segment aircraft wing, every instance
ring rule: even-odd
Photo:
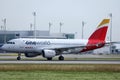
[[[59,49],[69,49],[80,48],[84,48],[86,46],[84,45],[63,45],[65,46],[59,45],[55,45],[57,46],[45,47],[42,48],[46,49],[54,49],[52,50]]]
[[[63,53],[65,51],[72,49],[76,49],[77,48],[82,49],[86,46],[84,45],[53,45],[52,47],[52,45],[48,47],[46,46],[42,47],[42,49],[40,48],[37,49],[38,53],[40,50],[56,50],[54,51],[59,52],[59,54]]]

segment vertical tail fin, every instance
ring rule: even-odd
[[[88,41],[87,46],[80,52],[82,52],[95,49],[98,48],[100,48],[104,46],[105,42],[106,35],[108,27],[110,20],[111,19],[104,19],[98,26],[97,28],[89,38]]]
[[[96,30],[95,29],[95,33],[94,31],[93,33],[89,38],[89,40],[96,40],[105,41],[107,31],[110,20],[111,19],[104,19],[98,26]]]

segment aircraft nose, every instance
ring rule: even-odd
[[[0,44],[0,49],[2,49],[3,45],[4,44]]]
[[[7,49],[6,48],[5,45],[1,45],[0,49],[3,50]]]

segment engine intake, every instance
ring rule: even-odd
[[[43,53],[43,57],[47,58],[51,58],[55,56],[56,54],[55,50],[43,50],[42,53]]]

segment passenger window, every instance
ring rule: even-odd
[[[15,42],[7,42],[7,44],[15,44]]]
[[[11,42],[7,42],[7,44],[11,44]]]

